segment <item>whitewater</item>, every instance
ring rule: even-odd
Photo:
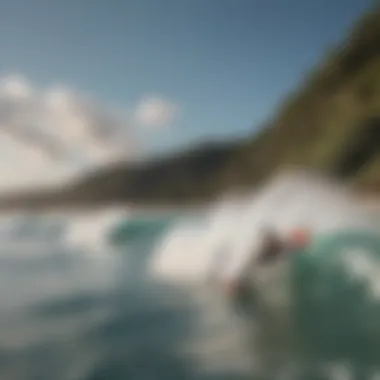
[[[353,357],[341,353],[315,357],[313,362],[301,363],[299,353],[292,349],[296,333],[288,325],[288,314],[292,309],[290,288],[288,284],[289,262],[281,262],[264,270],[255,270],[252,274],[260,299],[257,309],[250,316],[238,314],[216,283],[209,278],[229,279],[237,275],[252,251],[256,253],[260,245],[260,231],[269,225],[284,236],[296,227],[307,227],[319,236],[338,228],[364,230],[378,233],[380,223],[371,216],[339,185],[313,174],[289,172],[277,177],[261,189],[243,195],[227,194],[201,210],[187,211],[150,212],[127,209],[111,209],[93,212],[51,215],[23,214],[1,216],[0,224],[0,376],[1,380],[30,379],[47,380],[188,379],[201,380],[305,378],[305,372],[313,370],[315,378],[344,379],[357,374],[348,360]],[[365,298],[371,305],[372,319],[379,316],[376,294],[376,280],[379,275],[376,259],[352,253],[338,265],[347,267],[347,276],[365,284]],[[323,291],[323,279],[319,276],[317,288],[305,266],[302,288]],[[377,378],[380,369],[371,362],[371,366],[365,369],[367,378]],[[226,251],[225,266],[215,266],[215,253]],[[324,336],[316,342],[325,350],[330,337]],[[323,276],[336,267],[337,261],[323,267]],[[308,321],[317,329],[320,322],[310,314]],[[324,321],[336,318],[326,310]],[[354,344],[362,344],[356,333]],[[258,317],[265,313],[265,322]],[[372,334],[379,329],[374,325]],[[302,331],[312,334],[311,329]]]
[[[0,233],[2,243],[0,261],[0,379],[18,379],[173,379],[192,378],[196,379],[243,378],[250,373],[251,359],[237,322],[225,306],[222,299],[193,288],[179,288],[156,279],[148,273],[149,262],[153,254],[155,245],[187,216],[181,215],[152,214],[130,215],[129,210],[108,210],[101,212],[72,215],[10,215],[2,218]]]

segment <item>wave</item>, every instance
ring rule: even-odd
[[[363,212],[359,206],[345,188],[338,184],[309,172],[289,172],[278,176],[271,182],[254,193],[248,193],[243,196],[229,195],[218,201],[206,216],[193,223],[184,222],[175,226],[163,236],[156,248],[151,269],[153,275],[177,279],[189,279],[198,280],[205,277],[215,264],[214,257],[221,252],[226,252],[227,270],[219,270],[220,276],[230,276],[239,271],[251,253],[259,251],[262,231],[267,228],[273,229],[281,236],[286,236],[298,227],[308,228],[316,237],[340,229],[374,228],[373,218]]]
[[[262,229],[271,228],[284,238],[295,229],[302,227],[311,230],[312,240],[308,248],[297,255],[277,262],[265,268],[254,266],[250,274],[252,285],[255,290],[255,311],[250,320],[260,326],[254,349],[257,355],[264,353],[267,346],[280,357],[289,359],[288,363],[308,354],[325,363],[344,358],[359,366],[361,353],[366,352],[368,363],[376,364],[368,350],[374,352],[379,349],[380,336],[378,327],[380,299],[379,293],[380,257],[380,225],[368,211],[363,209],[360,201],[340,184],[310,172],[289,172],[279,176],[254,193],[248,193],[243,196],[230,195],[218,200],[207,213],[192,221],[182,220],[162,235],[155,247],[150,265],[150,274],[162,281],[184,286],[202,284],[211,277],[223,281],[237,276],[247,263],[250,257],[257,255],[260,249]],[[301,336],[303,341],[303,348],[293,352],[294,343]],[[342,323],[340,318],[347,313],[351,315]],[[292,324],[296,317],[297,325]]]
[[[67,293],[80,286],[90,290],[119,281],[125,281],[146,274],[156,290],[158,280],[163,285],[162,300],[170,300],[167,289],[185,289],[188,297],[182,302],[199,304],[197,311],[202,327],[202,341],[186,342],[186,351],[217,366],[232,357],[234,362],[243,357],[242,351],[232,347],[232,339],[249,339],[250,348],[245,351],[248,362],[258,364],[257,371],[276,367],[264,360],[268,351],[285,362],[298,365],[296,358],[303,355],[318,357],[319,363],[341,364],[344,359],[356,364],[365,351],[368,362],[374,363],[368,350],[380,353],[379,312],[379,269],[380,247],[378,240],[379,225],[341,185],[309,172],[289,172],[275,178],[271,182],[254,192],[243,195],[230,194],[218,199],[207,209],[190,215],[186,212],[141,213],[129,210],[111,210],[83,214],[53,216],[19,215],[1,219],[0,227],[1,239],[17,242],[20,235],[22,243],[44,241],[49,237],[48,247],[61,244],[69,251],[87,253],[85,260],[74,260],[73,268],[65,271],[64,260],[45,263],[59,269],[50,276],[34,270],[30,264],[18,268],[19,298],[11,301],[22,306],[31,296],[29,286],[23,286],[23,279],[27,272],[40,287],[37,293],[42,298],[51,291]],[[271,227],[284,237],[299,226],[309,228],[313,234],[313,241],[307,251],[266,268],[253,267],[251,274],[253,284],[256,289],[255,312],[246,320],[255,327],[254,339],[246,337],[246,330],[240,330],[242,337],[235,333],[235,323],[225,322],[231,317],[224,299],[206,280],[212,277],[222,281],[227,277],[236,276],[245,264],[248,257],[260,248],[261,229]],[[127,259],[119,262],[105,274],[103,261],[91,260],[97,253],[107,258],[120,256]],[[15,274],[14,266],[5,263],[2,267],[3,290]],[[137,287],[133,287],[129,296],[120,295],[125,303],[133,299],[133,308],[139,303],[133,294]],[[293,349],[294,343],[301,336],[303,341],[302,351]],[[297,325],[291,325],[290,317],[297,316]],[[222,344],[227,351],[221,356],[219,348]],[[139,282],[137,286],[142,293],[146,289]],[[49,248],[50,255],[58,255],[56,250]],[[71,276],[82,281],[67,280]],[[63,278],[67,283],[67,287],[62,287]]]
[[[32,214],[19,214],[0,218],[0,240],[4,243],[32,244],[33,243],[60,244],[90,252],[108,252],[112,250],[122,251],[143,241],[154,241],[151,254],[150,273],[157,277],[198,281],[206,276],[215,265],[215,254],[225,251],[231,268],[225,275],[238,271],[248,255],[259,248],[261,232],[265,228],[272,228],[285,237],[293,228],[302,227],[309,228],[317,236],[342,228],[362,228],[373,229],[376,224],[373,217],[368,213],[364,214],[356,202],[342,186],[312,173],[304,172],[289,172],[276,177],[272,182],[254,192],[241,195],[230,194],[218,199],[206,210],[190,215],[186,212],[139,213],[128,210],[113,209],[74,215],[40,216]],[[219,267],[220,274],[224,271]]]

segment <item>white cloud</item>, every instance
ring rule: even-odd
[[[33,93],[32,89],[25,78],[23,76],[14,75],[3,78],[1,81],[0,84],[1,95],[6,96],[17,99],[25,99],[31,97]]]
[[[154,96],[150,96],[152,97],[147,97],[141,100],[136,109],[135,114],[135,118],[138,123],[143,126],[154,127],[163,127],[169,125],[176,115],[178,111],[177,107],[171,102],[165,99]]]
[[[5,133],[0,132],[0,190],[3,191],[15,188],[22,188],[32,186],[43,186],[56,183],[66,178],[74,173],[74,168],[67,163],[47,160],[45,154],[33,146],[20,143],[17,140]]]
[[[76,92],[60,87],[53,87],[45,89],[38,89],[21,76],[8,76],[0,79],[0,181],[5,185],[12,183],[27,182],[27,178],[34,180],[54,177],[54,173],[71,169],[80,163],[90,165],[113,160],[132,157],[137,154],[137,146],[130,123],[124,115]]]
[[[129,110],[134,119],[127,118],[123,110],[115,110],[84,95],[63,86],[51,86],[39,89],[21,75],[11,75],[0,78],[0,189],[10,186],[37,184],[61,177],[76,171],[82,165],[89,166],[121,159],[129,159],[141,155],[141,148],[138,143],[133,128],[137,122],[141,126],[162,127],[169,124],[177,114],[177,107],[169,101],[159,97],[146,97],[139,102],[135,109]]]

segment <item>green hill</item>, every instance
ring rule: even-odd
[[[367,120],[380,116],[380,9],[376,8],[359,19],[346,40],[324,59],[317,69],[311,71],[299,88],[285,100],[274,117],[259,136],[255,136],[243,145],[230,169],[238,171],[242,181],[248,179],[254,183],[270,174],[273,169],[281,165],[303,165],[325,170],[332,170],[345,146],[358,134]],[[354,174],[353,181],[366,186],[380,181],[380,140],[379,151],[366,165]]]

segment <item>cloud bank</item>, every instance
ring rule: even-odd
[[[0,131],[7,134],[19,142],[33,147],[48,158],[58,161],[60,160],[77,159],[101,161],[111,159],[129,154],[136,145],[132,138],[131,128],[127,120],[116,112],[96,102],[67,89],[60,87],[53,87],[41,90],[35,88],[22,77],[18,76],[10,76],[2,79],[0,83]]]
[[[3,185],[35,182],[39,183],[47,178],[51,179],[79,168],[86,167],[121,159],[129,159],[139,156],[141,149],[137,140],[136,122],[140,127],[161,127],[171,122],[176,113],[176,107],[170,102],[157,97],[146,97],[137,106],[135,110],[129,110],[130,119],[125,111],[114,109],[79,93],[61,86],[54,86],[39,89],[19,74],[0,78],[0,178],[3,178]],[[0,189],[5,187],[0,184]]]

